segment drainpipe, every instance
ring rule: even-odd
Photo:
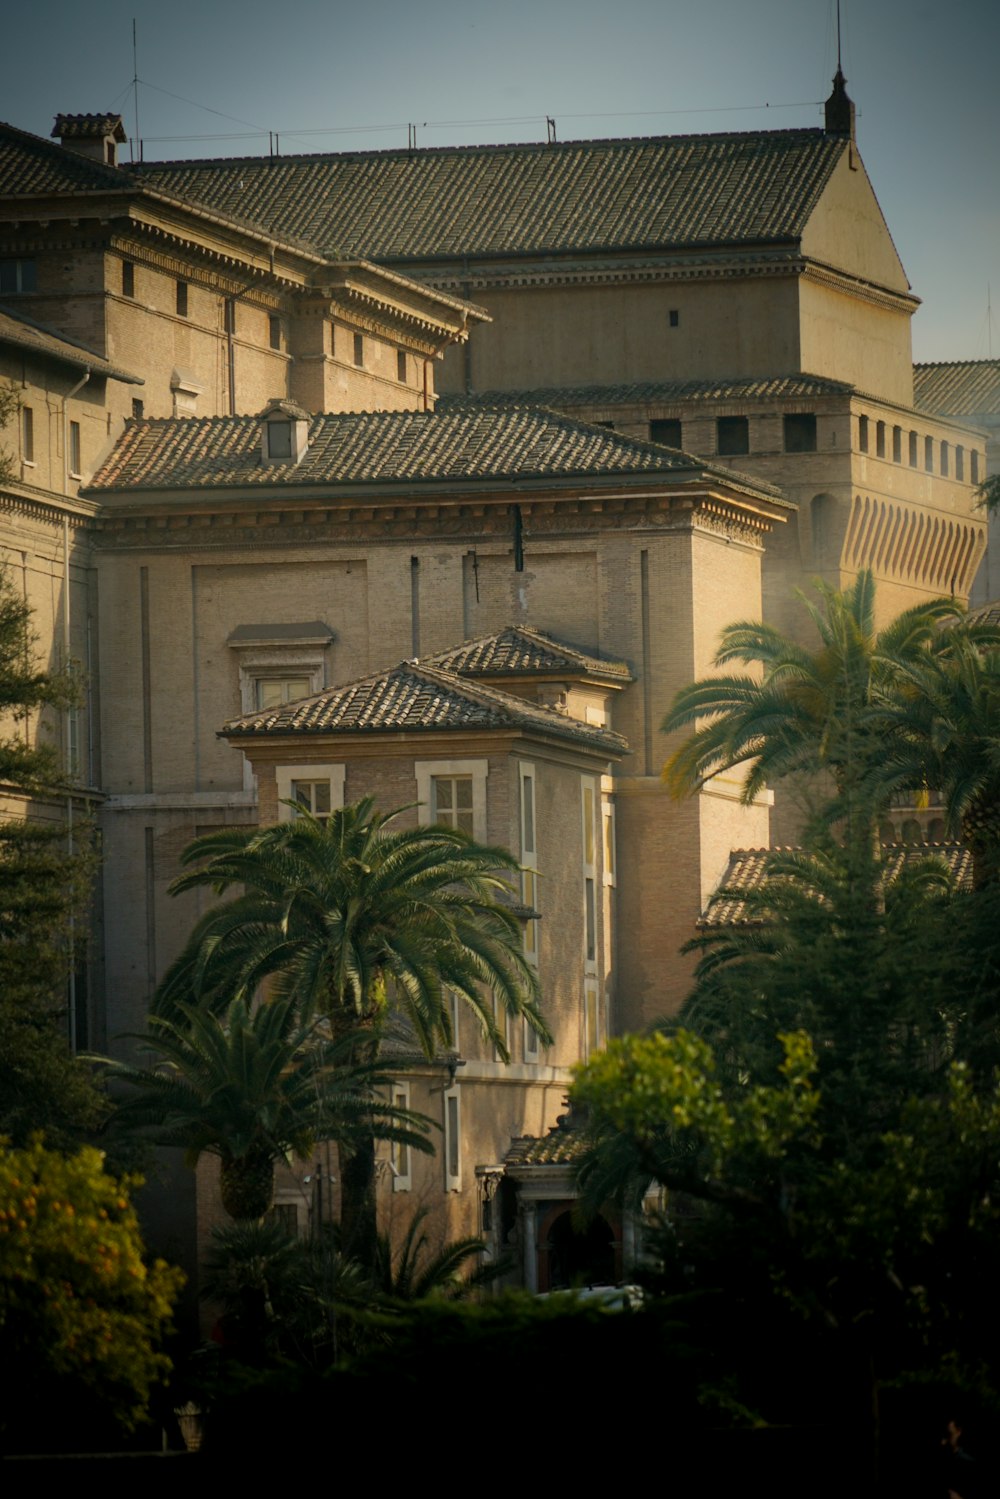
[[[71,612],[69,534],[68,516],[63,515],[63,652],[64,666],[68,669],[71,650]],[[68,1008],[68,1029],[71,1049],[75,1052],[77,1043],[76,1011],[75,918],[72,914],[69,921]],[[79,381],[62,397],[62,414],[64,457],[64,495],[69,495],[69,432],[68,403],[89,381],[91,372],[88,368]],[[75,852],[72,791],[67,789],[66,799],[67,851],[71,859]],[[70,715],[71,709],[66,709],[64,721],[64,751],[67,774],[70,769],[70,752],[71,748]]]

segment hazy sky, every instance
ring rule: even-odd
[[[408,122],[417,124],[419,146],[545,139],[545,115],[554,116],[559,139],[779,128],[818,124],[836,64],[835,0],[602,0],[327,0],[200,0],[108,0],[100,7],[40,1],[10,9],[4,24],[4,76],[0,118],[47,136],[57,112],[120,110],[135,134],[132,29],[138,27],[138,126],[147,159],[254,154],[268,150],[268,131],[278,132],[282,153],[405,146]],[[857,107],[860,150],[914,290],[924,301],[914,320],[915,359],[1000,357],[1000,4],[995,0],[952,0],[948,7],[919,0],[842,0],[844,72]],[[987,318],[988,285],[993,293],[992,329]]]

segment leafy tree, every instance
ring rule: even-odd
[[[116,1105],[115,1118],[119,1125],[146,1130],[158,1145],[183,1146],[192,1168],[204,1152],[219,1157],[221,1164],[221,1195],[224,1208],[234,1219],[260,1219],[272,1204],[274,1164],[282,1159],[310,1157],[318,1140],[335,1138],[343,1144],[373,1135],[403,1141],[412,1148],[428,1151],[427,1120],[382,1102],[378,1092],[390,1079],[372,1063],[355,1060],[353,1036],[331,1039],[326,1021],[301,1021],[294,998],[287,995],[250,1009],[243,998],[234,999],[223,1017],[192,1005],[180,1004],[178,1020],[154,1016],[142,1048],[159,1059],[151,1069],[98,1058],[107,1077],[132,1091]]]
[[[99,1418],[108,1412],[127,1430],[144,1418],[152,1385],[167,1374],[170,1362],[158,1350],[184,1277],[161,1261],[147,1265],[129,1191],[140,1183],[138,1178],[115,1179],[104,1172],[102,1155],[91,1147],[69,1157],[49,1151],[37,1138],[25,1149],[0,1148],[0,1331],[10,1374],[0,1412],[0,1430],[7,1448],[23,1449],[50,1428],[76,1430],[79,1417]]]
[[[416,1212],[397,1249],[393,1247],[391,1236],[385,1233],[379,1236],[374,1267],[375,1283],[379,1297],[389,1302],[412,1302],[437,1294],[455,1300],[496,1279],[497,1267],[492,1265],[479,1266],[469,1274],[465,1269],[471,1261],[481,1258],[486,1247],[482,1239],[472,1236],[448,1242],[436,1253],[431,1254],[424,1224],[428,1210],[422,1208]]]
[[[92,867],[85,825],[77,825],[76,853],[69,853],[64,830],[49,823],[10,816],[0,820],[0,1030],[5,1038],[0,1061],[0,1130],[22,1145],[36,1130],[45,1128],[51,1142],[68,1144],[99,1122],[103,1104],[86,1071],[69,1053],[65,1032],[65,999],[74,921],[83,929]],[[0,722],[0,782],[12,791],[42,798],[67,791],[52,746],[33,742],[26,729],[32,715],[46,708],[67,706],[75,689],[67,676],[36,669],[29,608],[7,575],[0,571]]]

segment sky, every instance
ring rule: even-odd
[[[5,62],[0,119],[47,137],[58,112],[120,111],[147,159],[266,154],[276,132],[281,153],[405,147],[411,123],[419,146],[545,139],[548,115],[560,140],[819,126],[837,60],[836,0],[421,0],[284,0],[106,0],[99,10],[59,0],[12,7],[4,24]],[[995,74],[1000,60],[1000,4],[995,0],[841,0],[842,61],[856,112],[859,148],[914,291],[923,301],[913,323],[914,358],[920,360],[1000,358],[1000,106]]]

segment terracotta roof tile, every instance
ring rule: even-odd
[[[229,721],[220,732],[223,737],[258,737],[296,735],[368,734],[466,730],[519,730],[572,741],[616,758],[627,752],[627,743],[621,736],[478,683],[474,684],[438,667],[404,662],[388,671],[376,673],[342,686],[333,687],[298,702],[245,715]]]
[[[75,368],[85,368],[96,374],[131,384],[141,385],[145,382],[138,376],[125,371],[83,345],[70,340],[55,330],[20,313],[0,306],[0,344],[10,346],[67,364]]]
[[[771,849],[732,850],[728,866],[698,924],[702,928],[724,927],[761,919],[759,910],[749,917],[743,896],[765,887],[769,878],[769,864],[773,856],[789,850]],[[882,845],[886,880],[891,883],[907,864],[931,857],[943,860],[952,876],[961,888],[972,888],[972,859],[969,850],[957,842]]]
[[[311,243],[326,254],[395,262],[465,256],[496,256],[629,249],[793,242],[798,237],[847,144],[846,138],[808,130],[396,151],[141,164],[132,170],[145,182],[223,213]]]
[[[438,400],[438,411],[447,410],[451,402],[542,406],[563,409],[574,406],[658,405],[684,401],[703,401],[713,403],[728,400],[815,398],[825,396],[851,394],[853,387],[843,382],[807,374],[792,374],[763,378],[713,379],[635,382],[612,385],[587,385],[487,392],[462,396],[441,395]]]
[[[1000,359],[918,364],[914,366],[915,404],[917,408],[949,416],[1000,415]]]
[[[363,484],[511,478],[586,478],[649,474],[694,478],[707,471],[734,478],[724,470],[708,469],[698,460],[651,443],[636,441],[549,411],[452,404],[443,412],[392,411],[315,415],[310,421],[308,451],[299,464],[265,463],[260,459],[261,417],[163,418],[130,423],[89,487],[92,492],[317,484]],[[740,478],[739,482],[770,493],[763,482]]]
[[[62,139],[99,139],[111,134],[121,144],[128,139],[123,126],[121,115],[116,113],[98,114],[77,113],[77,114],[57,114],[51,136]]]
[[[115,189],[133,192],[131,178],[120,168],[101,163],[51,141],[43,139],[0,122],[0,197]]]
[[[594,677],[624,685],[632,680],[631,672],[623,662],[601,660],[529,627],[511,626],[501,632],[472,641],[433,656],[429,662],[461,676],[509,676],[514,677],[558,673]]]

